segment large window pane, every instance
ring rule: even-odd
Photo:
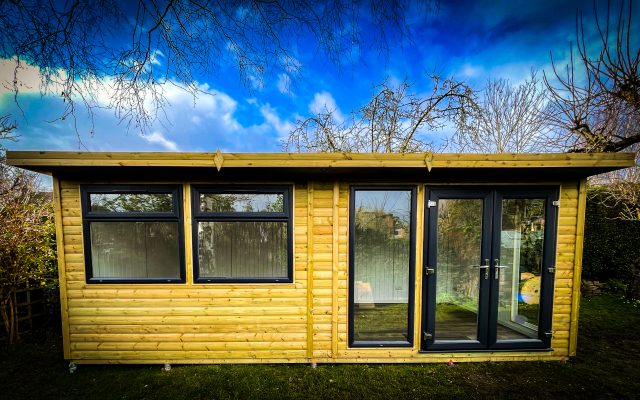
[[[200,193],[200,211],[207,212],[284,212],[284,195],[275,193],[269,194],[230,193],[229,193]]]
[[[502,222],[500,240],[500,258],[498,326],[498,340],[518,338],[522,335],[535,339],[538,335],[538,328],[544,234],[545,230],[545,199],[504,199],[502,203]],[[514,336],[514,332],[521,335]]]
[[[173,197],[172,193],[137,193],[133,194],[129,193],[90,193],[90,212],[113,213],[142,212],[165,213],[173,213]]]
[[[481,255],[483,200],[479,199],[440,199],[438,203],[437,238],[437,262],[436,297],[436,340],[477,340],[477,322],[479,310],[479,282],[480,276],[489,272],[487,268],[480,268],[482,264],[488,264],[488,260],[483,262]]]
[[[199,278],[278,278],[287,277],[288,271],[287,240],[287,223],[279,221],[200,221],[198,225],[198,240]]]
[[[409,273],[410,269],[411,227],[411,190],[356,190],[354,201],[355,225],[353,241],[353,268],[354,290],[353,341],[408,341]]]
[[[90,225],[92,279],[108,278],[137,279],[143,278],[162,279],[180,279],[180,268],[178,222],[104,222],[92,221]]]

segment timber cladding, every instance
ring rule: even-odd
[[[80,187],[85,181],[60,178],[54,181],[57,221],[59,221],[60,273],[65,358],[84,363],[255,363],[296,362],[426,362],[506,360],[556,360],[575,354],[579,273],[584,219],[579,208],[585,199],[584,182],[575,180],[560,183],[560,204],[557,224],[556,267],[554,282],[551,351],[480,352],[420,352],[423,274],[416,272],[414,286],[414,340],[411,347],[353,348],[348,347],[349,193],[352,182],[341,180],[296,182],[293,186],[293,283],[234,283],[196,284],[193,279],[192,219],[190,203],[191,183],[183,183],[184,238],[186,271],[186,283],[120,284],[90,284],[86,279]],[[417,198],[415,265],[419,271],[423,262],[425,183],[415,183]]]

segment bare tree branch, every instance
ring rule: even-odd
[[[285,150],[302,152],[306,151],[402,153],[421,152],[431,150],[432,144],[427,140],[427,134],[441,128],[474,106],[475,98],[473,91],[465,84],[449,79],[443,79],[435,75],[430,77],[432,88],[428,95],[419,95],[411,91],[412,85],[406,81],[393,85],[386,81],[374,87],[374,92],[369,102],[358,110],[352,112],[345,121],[341,121],[335,110],[326,110],[314,116],[297,122],[297,126],[283,145]]]
[[[411,34],[405,19],[409,6],[427,13],[436,1],[427,2],[427,8],[418,7],[424,2],[408,0],[354,2],[343,0],[312,2],[305,0],[140,0],[133,2],[118,0],[78,0],[67,2],[24,0],[0,1],[0,58],[16,60],[16,72],[24,63],[40,68],[42,94],[59,95],[67,105],[59,119],[74,118],[80,110],[85,110],[92,120],[95,109],[108,108],[130,127],[143,130],[158,119],[167,103],[161,83],[172,83],[196,96],[198,92],[198,79],[230,67],[235,68],[240,79],[250,88],[253,81],[262,81],[265,75],[280,71],[295,76],[303,66],[295,58],[296,39],[311,36],[318,50],[339,65],[360,47],[373,45],[385,50],[388,41],[402,41]],[[375,28],[373,43],[360,34],[364,19]],[[7,83],[17,96],[21,89],[19,81]]]
[[[521,84],[514,86],[506,79],[489,80],[483,92],[483,98],[474,108],[470,108],[468,113],[464,114],[457,121],[456,131],[452,137],[450,143],[457,151],[467,151],[487,153],[499,153],[510,152],[514,153],[552,151],[559,148],[549,142],[547,134],[548,128],[546,118],[547,103],[545,90],[537,76],[536,72],[532,71],[530,77]]]
[[[613,152],[625,150],[638,150],[636,144],[640,143],[640,50],[637,40],[631,40],[638,37],[638,20],[633,24],[632,1],[625,6],[622,2],[617,18],[610,18],[610,2],[603,22],[598,15],[598,11],[594,5],[596,20],[595,26],[600,40],[600,47],[594,56],[587,47],[585,39],[586,34],[582,14],[578,13],[576,20],[577,58],[571,50],[569,65],[562,69],[558,68],[552,56],[553,75],[549,77],[545,75],[544,80],[550,94],[550,111],[547,116],[551,124],[555,127],[557,140],[563,141],[575,151],[586,152],[600,151]]]
[[[0,151],[6,150],[3,144],[3,141],[13,141],[13,142],[17,141],[18,136],[14,132],[17,128],[15,121],[12,121],[10,115],[0,116]]]
[[[589,32],[579,12],[576,17],[577,55],[572,50],[569,64],[563,69],[559,69],[552,57],[553,76],[543,78],[550,94],[549,122],[554,126],[556,139],[563,142],[575,152],[608,152],[631,151],[636,153],[636,167],[596,177],[591,182],[598,184],[609,184],[604,196],[604,203],[622,210],[620,217],[624,219],[640,220],[640,48],[637,38],[640,33],[638,19],[633,17],[631,0],[621,3],[617,16],[611,16],[611,2],[607,3],[606,13],[603,20],[594,2],[595,26],[599,39],[599,48],[595,52],[587,47],[585,38]]]

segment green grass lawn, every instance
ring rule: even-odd
[[[84,399],[210,399],[245,398],[257,399],[308,398],[354,399],[378,398],[385,399],[408,399],[429,397],[468,398],[640,398],[640,306],[625,303],[614,296],[583,298],[582,305],[578,357],[567,362],[529,362],[469,363],[452,366],[440,364],[406,365],[319,365],[315,370],[306,365],[242,365],[176,366],[169,372],[163,372],[159,365],[145,366],[94,366],[80,365],[75,374],[70,375],[58,340],[26,341],[17,346],[0,348],[0,399],[57,399],[61,398]]]

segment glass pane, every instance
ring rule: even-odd
[[[248,194],[234,193],[220,194],[202,193],[200,196],[200,211],[207,212],[284,212],[284,194]]]
[[[483,203],[482,199],[441,199],[438,203],[437,242],[436,308],[436,321],[435,336],[436,340],[477,340],[477,323],[479,308],[479,278],[489,270],[478,268],[487,263],[481,263],[482,226]]]
[[[137,194],[124,193],[90,193],[90,212],[111,212],[115,213],[138,212],[148,212],[173,213],[173,195],[170,193]]]
[[[353,317],[355,341],[408,341],[408,324],[411,212],[411,190],[369,191],[355,191],[354,284],[354,292],[355,313]]]
[[[501,228],[498,325],[498,332],[497,336],[499,340],[524,338],[537,338],[542,263],[544,231],[545,199],[504,199],[502,203],[502,224]]]
[[[287,222],[237,222],[198,222],[198,237],[199,277],[204,278],[282,278],[288,276],[287,241]]]
[[[90,229],[93,278],[116,278],[131,279],[140,278],[175,279],[180,278],[180,270],[178,222],[90,222]]]

